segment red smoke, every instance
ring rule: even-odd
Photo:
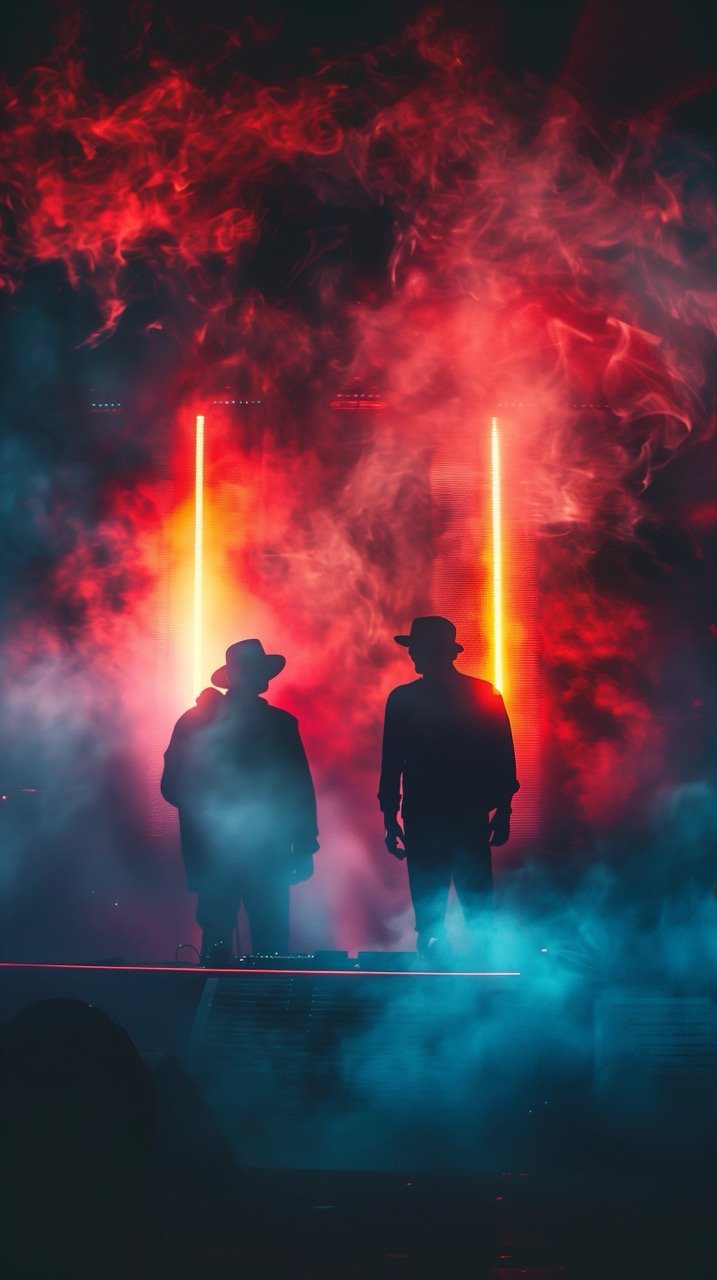
[[[560,754],[564,804],[594,829],[618,825],[665,778],[665,731],[653,704],[660,677],[660,628],[649,598],[632,584],[620,547],[640,548],[657,475],[713,438],[714,420],[707,370],[713,351],[717,302],[710,276],[717,227],[709,161],[674,137],[659,112],[601,127],[567,91],[499,75],[464,34],[420,19],[399,44],[278,86],[148,59],[141,85],[126,95],[102,93],[67,40],[52,60],[6,91],[0,161],[7,230],[0,252],[4,288],[19,291],[29,266],[60,261],[72,287],[98,309],[84,340],[110,343],[127,310],[142,302],[147,347],[169,334],[180,354],[165,400],[174,424],[171,457],[157,444],[154,491],[116,494],[116,506],[95,526],[102,553],[77,545],[57,565],[54,590],[80,611],[104,654],[152,648],[169,624],[183,626],[190,481],[189,423],[197,410],[217,425],[208,491],[211,617],[207,623],[207,677],[233,639],[255,634],[290,658],[274,697],[300,713],[323,804],[324,900],[347,946],[378,938],[386,915],[404,910],[404,883],[382,856],[374,794],[381,712],[386,690],[412,673],[390,638],[417,614],[439,607],[462,621],[467,667],[489,673],[480,622],[486,592],[485,436],[496,413],[506,430],[507,550],[515,675],[511,710],[526,760],[538,761],[533,707],[543,705],[541,731]],[[302,198],[285,201],[286,219],[340,209],[326,235],[309,228],[282,291],[272,296],[251,281],[251,263],[274,254],[268,218],[292,183]],[[373,273],[350,269],[351,219],[385,209],[392,243]],[[151,750],[155,752],[190,690],[179,685],[185,642],[176,631]],[[262,405],[255,430],[211,413],[208,388],[245,386]],[[330,402],[356,384],[381,397],[385,410],[358,415],[338,414]],[[517,798],[516,828],[535,835],[536,823]],[[300,306],[291,290],[298,280],[311,292],[311,307]]]

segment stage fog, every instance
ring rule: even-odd
[[[416,20],[400,39],[269,82],[219,59],[173,60],[144,46],[109,88],[85,62],[81,28],[67,21],[49,58],[3,89],[0,513],[2,535],[1,816],[2,958],[12,960],[174,962],[198,936],[181,864],[176,813],[158,794],[163,754],[174,724],[237,640],[254,636],[288,660],[266,696],[298,717],[317,789],[320,849],[313,878],[292,890],[292,949],[414,947],[405,870],[386,854],[376,796],[384,699],[414,672],[393,638],[418,614],[442,613],[457,623],[462,671],[496,680],[494,434],[499,435],[503,630],[500,683],[514,725],[520,783],[511,843],[495,854],[498,953],[512,968],[551,947],[571,966],[689,970],[694,954],[714,954],[716,558],[715,365],[715,176],[710,156],[657,109],[608,122],[564,82],[501,73],[471,36],[433,16]],[[204,419],[202,593],[196,622],[196,419]]]

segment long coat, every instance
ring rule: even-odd
[[[303,878],[311,872],[311,857],[318,847],[315,792],[296,717],[256,697],[248,700],[206,689],[194,706],[177,721],[166,753],[160,791],[166,800],[178,808],[183,859],[189,888],[200,891],[208,880],[220,873],[259,863],[288,877],[295,867]]]

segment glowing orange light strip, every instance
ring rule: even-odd
[[[194,584],[193,607],[193,684],[194,696],[197,696],[203,686],[202,671],[203,569],[204,495],[204,458],[205,420],[203,415],[197,415],[195,435],[195,493],[194,516]]]
[[[491,501],[492,523],[492,581],[494,670],[493,683],[499,692],[503,692],[504,674],[503,651],[503,595],[501,477],[501,463],[498,419],[494,417],[491,423]]]

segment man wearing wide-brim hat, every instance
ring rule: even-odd
[[[409,633],[395,636],[396,643],[407,648],[419,678],[394,689],[389,696],[385,715],[379,801],[384,817],[387,849],[395,856],[406,859],[420,956],[445,958],[444,919],[452,880],[469,928],[478,946],[492,892],[491,846],[505,844],[510,832],[511,798],[518,788],[512,733],[502,698],[489,682],[461,674],[453,665],[463,646],[457,643],[455,624],[442,616],[415,617]]]
[[[202,962],[220,964],[230,962],[238,911],[243,903],[251,929],[252,951],[259,954],[286,954],[289,946],[289,885],[310,877],[318,844],[315,793],[296,718],[260,697],[286,664],[283,655],[267,653],[258,638],[234,643],[226,652],[226,662],[211,678],[216,688],[202,691],[195,706],[179,719],[166,753],[161,788],[163,797],[179,809],[181,844],[189,888],[198,893],[197,920],[202,930]]]

